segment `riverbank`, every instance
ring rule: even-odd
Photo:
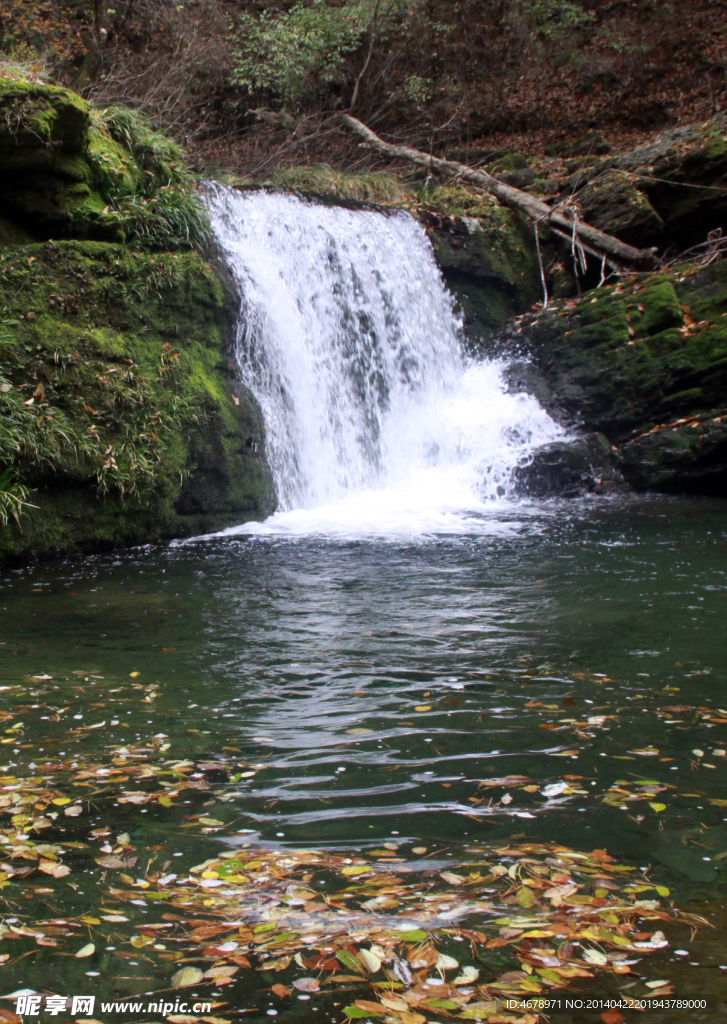
[[[185,535],[264,515],[273,507],[272,486],[265,466],[262,418],[253,398],[239,383],[233,351],[238,300],[221,265],[214,260],[206,210],[178,147],[129,110],[95,110],[74,93],[37,82],[0,82],[0,106],[6,115],[0,145],[0,236],[4,245],[0,254],[0,406],[4,428],[0,438],[0,551],[5,559],[82,552]]]

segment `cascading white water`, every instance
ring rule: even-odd
[[[533,397],[506,393],[499,364],[465,359],[460,326],[425,232],[414,218],[403,212],[387,214],[307,201],[292,195],[257,191],[240,192],[213,184],[207,194],[213,228],[242,296],[237,349],[241,375],[262,406],[266,429],[267,453],[276,484],[280,510],[264,524],[245,524],[229,532],[383,534],[478,531],[491,504],[507,497],[512,468],[534,447],[562,433]]]

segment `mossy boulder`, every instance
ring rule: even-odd
[[[708,231],[718,227],[727,229],[727,115],[720,113],[709,121],[673,128],[658,135],[649,143],[622,155],[615,160],[615,167],[630,174],[635,185],[648,199],[665,224],[663,241],[686,245],[702,241]]]
[[[90,107],[82,98],[68,90],[36,82],[0,80],[0,215],[38,237],[48,237],[60,232],[67,234],[90,233],[90,224],[102,215],[105,203],[94,186],[94,175],[86,158],[91,122]]]
[[[664,232],[664,222],[643,192],[636,187],[631,176],[622,171],[611,169],[585,184],[578,193],[583,218],[591,225],[634,245],[644,247],[658,241]]]
[[[721,420],[727,409],[727,261],[704,268],[690,264],[666,273],[634,275],[618,284],[589,291],[580,299],[556,303],[546,310],[519,319],[490,351],[532,361],[531,375],[541,378],[539,384],[531,386],[564,420],[589,432],[600,432],[619,448],[617,460],[627,480],[639,488],[727,495],[727,434]]]
[[[195,253],[150,253],[102,242],[56,241],[9,249],[0,254],[0,298],[5,326],[0,345],[1,398],[11,396],[17,414],[19,394],[30,427],[20,451],[0,462],[0,474],[10,464],[18,482],[31,490],[23,515],[0,529],[0,558],[17,558],[96,549],[190,534],[268,514],[275,499],[264,459],[261,415],[252,397],[237,383],[231,348],[236,300],[218,270]]]
[[[140,114],[118,106],[98,111],[72,91],[45,83],[0,79],[0,221],[11,228],[0,232],[0,246],[16,244],[13,231],[35,240],[62,238],[127,241],[158,248],[190,248],[204,240],[205,215],[180,150],[173,141],[153,130]]]

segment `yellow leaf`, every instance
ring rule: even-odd
[[[85,958],[91,956],[95,951],[95,943],[89,943],[85,945],[75,953],[75,958]]]
[[[415,711],[420,712],[427,712],[431,710],[431,705],[420,705],[415,707]]]
[[[176,972],[171,979],[171,984],[173,988],[189,987],[198,984],[203,981],[204,975],[202,971],[195,967],[185,967]]]
[[[90,915],[84,915],[79,919],[82,923],[90,925],[98,925],[101,923],[99,918],[94,917]]]
[[[165,807],[169,807],[173,806],[173,802],[171,798],[166,796],[158,797],[158,803]]]
[[[53,799],[52,804],[59,806],[63,806],[72,802],[70,798],[66,797],[60,797]]]
[[[666,809],[666,805],[662,803],[654,803],[650,802],[649,805],[655,813],[659,813]]]
[[[138,671],[135,671],[130,673],[130,677],[132,678],[136,678],[140,676],[142,674]]]

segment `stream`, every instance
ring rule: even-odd
[[[214,962],[218,947],[187,959],[153,935],[184,915],[161,915],[171,888],[219,854],[320,851],[365,874],[367,856],[418,879],[440,871],[461,886],[467,879],[448,868],[495,849],[508,861],[541,850],[598,852],[634,875],[644,917],[676,907],[687,916],[659,924],[667,936],[611,974],[580,973],[577,993],[646,998],[655,991],[711,1000],[709,1011],[633,1013],[640,1021],[714,1020],[727,995],[727,759],[724,622],[727,611],[727,534],[722,503],[705,499],[627,496],[533,503],[510,494],[507,474],[536,446],[564,433],[531,397],[507,393],[497,365],[469,363],[461,353],[461,329],[421,229],[409,218],[317,206],[287,197],[234,195],[221,188],[211,195],[213,222],[244,299],[238,350],[244,377],[263,407],[281,508],[269,520],[178,543],[5,569],[0,577],[0,682],[4,694],[0,808],[15,807],[14,832],[1,840],[22,858],[22,843],[48,843],[42,876],[2,866],[4,999],[20,992],[93,994],[117,1001],[172,991],[175,963]],[[338,1021],[388,1012],[356,1004],[356,976],[346,995],[290,981],[305,959],[253,964],[182,987],[218,1006],[205,1016],[127,1010],[127,1019]],[[389,1019],[407,1024],[493,1016],[445,999],[421,1013],[393,1000]],[[272,923],[286,901],[321,910],[308,890],[301,898],[292,884],[254,918]],[[508,967],[507,922],[490,960],[478,959],[482,982]],[[324,873],[304,883],[330,894],[338,883]],[[617,887],[609,882],[583,901],[603,905]],[[576,1023],[603,1019],[584,1010],[554,1017]],[[633,940],[662,934],[646,923]],[[142,773],[123,781],[136,756]],[[586,963],[607,963],[595,947]],[[449,930],[449,950],[464,937]],[[208,882],[223,885],[215,865]]]

